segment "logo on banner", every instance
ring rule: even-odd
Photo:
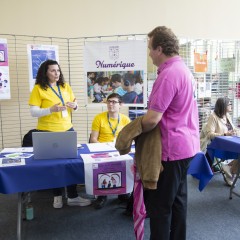
[[[110,46],[109,49],[109,55],[110,59],[115,60],[119,58],[119,46]]]

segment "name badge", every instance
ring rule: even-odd
[[[62,112],[62,116],[63,118],[68,117],[68,112],[69,111],[65,110],[63,111]]]

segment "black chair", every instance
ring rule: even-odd
[[[32,139],[32,133],[34,132],[38,132],[38,130],[36,129],[31,129],[33,130],[29,130],[27,134],[24,135],[22,143],[22,147],[31,147],[33,146]]]

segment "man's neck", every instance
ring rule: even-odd
[[[167,61],[172,58],[177,56],[179,55],[174,54],[176,55],[169,56],[163,55],[159,62],[159,66]]]
[[[118,118],[119,113],[117,112],[113,112],[115,113],[111,112],[108,112],[109,118]]]

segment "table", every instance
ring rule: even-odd
[[[140,110],[142,109],[137,109],[133,110],[129,110],[129,117],[132,121],[133,120],[138,117],[141,116],[145,115],[147,111],[146,109]]]
[[[21,240],[22,202],[22,193],[44,189],[48,189],[62,187],[73,184],[79,184],[84,183],[84,166],[83,161],[80,157],[80,154],[89,153],[88,147],[84,143],[79,150],[78,159],[65,159],[43,160],[34,160],[34,158],[26,159],[26,165],[22,166],[6,167],[0,167],[0,193],[7,194],[14,193],[18,193],[17,239]],[[191,163],[188,173],[199,179],[199,189],[201,192],[213,176],[212,172],[203,153],[198,153],[194,158]]]
[[[215,137],[212,141],[208,146],[207,149],[209,156],[213,159],[215,157],[226,160],[227,159],[238,159],[238,173],[236,176],[230,189],[230,192],[229,199],[232,199],[232,194],[234,194],[239,197],[240,197],[239,193],[234,192],[233,190],[238,178],[239,178],[240,164],[240,138],[235,136],[218,136],[220,137]]]

